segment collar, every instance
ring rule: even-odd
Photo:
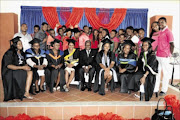
[[[160,31],[164,32],[167,28],[168,30],[168,26],[165,27],[165,28]]]

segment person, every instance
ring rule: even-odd
[[[80,67],[79,72],[79,78],[81,82],[81,91],[84,91],[87,87],[88,91],[89,91],[93,90],[91,89],[91,85],[95,72],[96,66],[96,62],[95,58],[97,53],[97,49],[91,49],[91,41],[89,40],[85,42],[85,49],[81,51],[80,52],[80,58],[79,63]],[[88,82],[86,86],[85,84],[85,74],[89,76]]]
[[[102,34],[103,28],[104,27],[99,27],[99,32],[101,32]]]
[[[68,50],[68,44],[67,39],[70,39],[72,34],[72,30],[69,28],[67,28],[65,32],[66,34],[67,35],[63,38],[62,42],[63,40],[63,50],[64,52],[67,48]]]
[[[119,42],[119,40],[116,36],[117,32],[116,30],[112,30],[110,34],[111,42],[112,40],[113,44],[111,44],[111,51],[115,53],[116,57],[117,55],[117,50]]]
[[[107,38],[103,40],[103,50],[102,50],[98,53],[97,53],[96,57],[96,61],[98,65],[97,68],[97,76],[96,80],[94,84],[94,92],[100,91],[99,92],[100,95],[105,95],[105,91],[108,91],[108,84],[110,81],[111,85],[111,92],[114,91],[115,87],[114,82],[118,82],[117,77],[116,71],[114,70],[115,68],[115,54],[111,51],[110,50],[110,46],[112,43],[113,42],[109,39]]]
[[[135,71],[136,67],[136,56],[132,51],[132,46],[136,46],[135,45],[131,40],[125,40],[123,44],[123,52],[118,55],[118,62],[119,66],[118,64],[119,70],[119,77],[120,87],[121,85],[120,90],[120,92],[123,93],[129,93],[129,94],[132,92],[128,91],[128,89],[129,81],[132,76],[132,75]]]
[[[146,31],[142,28],[140,28],[138,32],[139,36],[138,46],[137,51],[138,49],[138,58],[140,54],[141,53],[142,45],[142,41],[140,41],[144,38],[145,32]]]
[[[64,69],[63,65],[64,59],[63,61],[64,57],[63,56],[64,52],[60,50],[59,49],[60,45],[60,41],[56,39],[55,40],[51,42],[52,49],[46,51],[47,56],[46,57],[48,61],[48,66],[47,66],[50,71],[50,75],[49,78],[50,76],[49,88],[50,88],[49,90],[52,94],[55,91],[57,91],[61,89],[61,91],[64,91],[63,86],[65,84]]]
[[[4,101],[10,101],[8,100],[18,99],[23,100],[23,98],[32,99],[34,98],[29,95],[29,91],[32,80],[32,74],[33,76],[31,69],[26,63],[25,58],[25,54],[23,51],[23,47],[22,43],[20,39],[21,37],[18,36],[14,38],[10,41],[14,44],[10,45],[10,49],[7,50],[3,56],[2,61],[1,67],[2,79],[4,91]]]
[[[125,34],[125,30],[123,29],[119,29],[117,36],[119,38],[121,34]]]
[[[72,38],[73,39],[76,41],[75,44],[75,48],[78,49],[79,49],[79,42],[80,32],[78,28],[75,28],[73,29],[74,35]]]
[[[139,29],[134,29],[133,31],[134,35],[136,35],[139,39],[139,32],[138,34]]]
[[[123,44],[126,39],[126,38],[125,34],[121,34],[119,37],[119,41],[118,50],[118,54],[121,54],[123,51]]]
[[[80,50],[86,49],[85,48],[85,43],[88,39],[89,41],[89,27],[85,25],[84,27],[83,25],[83,28],[84,32],[82,34],[79,38],[79,44]]]
[[[76,70],[78,63],[79,65],[79,50],[74,48],[75,44],[75,40],[71,39],[67,39],[68,45],[68,49],[64,51],[64,56],[65,72],[65,76],[66,84],[62,87],[64,88],[66,92],[68,92],[70,87],[69,86],[71,82],[75,76],[75,69],[77,72],[77,68]]]
[[[23,51],[24,53],[27,49],[31,48],[31,45],[29,43],[32,39],[31,35],[27,33],[28,26],[26,26],[28,25],[24,23],[22,24],[21,25],[21,29],[20,27],[21,31],[21,32],[15,34],[13,38],[18,37],[16,36],[22,37],[20,39],[22,43],[23,47]]]
[[[90,38],[91,44],[91,48],[94,49],[98,49],[99,39],[99,34],[97,29],[94,29],[93,32],[92,36]]]
[[[93,30],[93,28],[91,27],[89,27],[89,36],[92,34]]]
[[[62,29],[65,34],[66,29],[67,29],[65,25],[64,26],[63,24]]]
[[[103,46],[102,47],[103,43],[103,40],[107,38],[110,39],[110,37],[108,29],[103,29],[102,33],[102,37],[103,37],[100,43],[99,44],[99,51],[97,52],[100,52],[102,50]]]
[[[49,30],[49,35],[48,35],[46,43],[47,47],[47,49],[52,49],[51,42],[54,41],[55,37],[55,31],[52,29]]]
[[[37,39],[41,40],[40,43],[40,49],[45,50],[46,48],[47,34],[46,33],[48,26],[49,25],[45,22],[44,21],[41,25],[41,30],[40,30],[35,34],[34,38],[38,38]]]
[[[32,39],[34,39],[35,34],[40,30],[40,26],[39,25],[35,25],[34,28],[34,33],[31,34]]]
[[[151,32],[150,37],[151,38],[155,40],[152,44],[152,49],[156,52],[157,51],[158,43],[158,36],[159,38],[160,29],[157,21],[153,22],[151,25],[151,30],[152,28]]]
[[[151,45],[154,40],[146,37],[141,40],[143,42],[142,45],[142,51],[138,60],[136,71],[136,73],[131,77],[130,82],[128,88],[130,90],[136,91],[140,90],[140,100],[141,102],[144,98],[144,94],[145,96],[145,101],[149,101],[151,98],[153,94],[155,84],[156,80],[156,76],[158,71],[158,62],[155,54],[153,50],[152,52],[152,45]]]
[[[158,62],[159,62],[158,73],[156,80],[157,80],[155,88],[155,92],[157,92],[159,91],[160,83],[161,70],[163,70],[163,74],[162,85],[161,92],[158,94],[161,96],[165,95],[168,89],[168,85],[171,73],[170,70],[172,70],[172,68],[169,63],[169,58],[173,52],[174,48],[174,39],[173,35],[171,31],[168,27],[167,25],[167,21],[165,17],[160,17],[158,21],[160,29],[158,40],[157,54],[156,52],[156,54]]]
[[[59,27],[58,31],[58,35],[54,37],[57,39],[61,41],[60,44],[59,50],[63,51],[63,46],[62,42],[64,35],[64,33],[61,27],[60,29]]]
[[[44,50],[40,49],[40,42],[42,41],[36,38],[34,38],[30,43],[32,46],[33,47],[27,50],[26,51],[26,56],[27,60],[26,61],[27,63],[31,68],[33,72],[33,82],[35,82],[35,92],[38,93],[41,91],[42,92],[46,91],[45,90],[43,87],[45,79],[44,69],[45,69],[48,63],[47,58],[46,60],[46,55]],[[40,84],[40,86],[38,86],[39,79],[41,79]]]

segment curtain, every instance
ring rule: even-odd
[[[105,9],[105,8],[99,8],[99,10],[98,9],[96,9],[96,13],[98,16],[100,21],[101,21],[102,24],[108,24],[110,20],[109,9]],[[98,14],[97,13],[98,13]]]
[[[71,14],[70,8],[66,7],[61,7],[59,13],[60,11],[60,16],[62,20],[66,23],[69,18]]]
[[[121,23],[125,17],[126,15],[126,10],[128,10],[123,8],[121,9],[115,9],[113,14],[111,18],[109,23],[107,24],[102,24],[97,15],[96,14],[96,9],[94,8],[85,8],[85,14],[88,21],[94,29],[99,29],[99,27],[107,28],[110,32],[112,29],[116,29]]]

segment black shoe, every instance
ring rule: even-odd
[[[40,92],[40,88],[39,88],[38,92],[35,86],[35,93],[39,93]]]
[[[167,94],[166,93],[161,91],[159,94],[159,96],[163,96]]]
[[[44,89],[40,89],[41,92],[45,92],[45,90]]]
[[[155,92],[156,98],[158,98],[158,92]]]
[[[83,87],[82,86],[81,91],[84,91],[85,89],[85,87]]]
[[[131,90],[128,90],[128,94],[131,94]]]
[[[92,89],[90,88],[88,88],[88,91],[92,91]]]
[[[144,95],[145,94],[140,92],[140,101],[143,101]]]

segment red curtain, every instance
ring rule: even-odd
[[[69,18],[71,14],[70,8],[68,7],[61,7],[60,10],[60,16],[63,21],[67,22],[67,21]]]
[[[42,11],[45,18],[48,23],[51,27],[53,30],[55,28],[56,24],[58,24],[59,23],[60,25],[59,21],[58,14],[57,15],[56,7],[42,7]]]
[[[96,8],[85,8],[85,14],[87,19],[91,25],[94,29],[99,29],[99,27],[101,27],[106,28],[110,31],[117,28],[121,23],[123,20],[125,18],[127,9],[123,8],[121,9],[114,9],[114,12],[111,18],[109,23],[107,24],[102,24],[97,15],[96,14]]]
[[[102,24],[108,24],[110,19],[109,18],[109,9],[101,8],[100,7],[98,15],[99,19],[100,20]]]
[[[81,20],[83,15],[83,10],[85,9],[81,8],[73,8],[72,12],[70,16],[65,25],[67,26],[65,27],[69,27],[70,25],[75,26],[77,24],[79,24],[80,20]]]

